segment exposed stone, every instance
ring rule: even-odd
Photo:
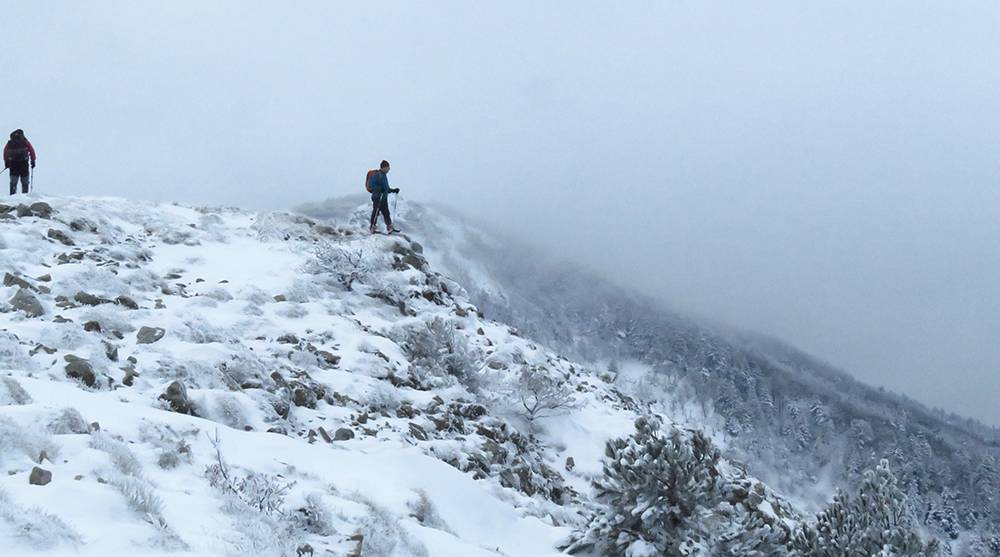
[[[333,443],[333,439],[325,429],[321,426],[316,429],[325,442],[329,443]]]
[[[74,296],[74,300],[78,303],[91,306],[95,306],[103,304],[110,303],[110,300],[93,295],[79,290]]]
[[[142,326],[137,333],[137,344],[152,344],[162,339],[165,335],[165,331],[163,328],[155,327]]]
[[[96,383],[96,375],[92,366],[88,360],[70,354],[63,357],[67,363],[64,369],[67,376],[80,381],[89,387],[93,387]]]
[[[44,308],[36,297],[28,289],[20,288],[9,301],[12,307],[23,312],[29,317],[38,317],[44,314]]]
[[[116,304],[121,305],[129,309],[135,310],[139,309],[139,306],[135,300],[128,296],[123,295],[116,297],[115,302]]]
[[[493,360],[494,361],[490,361],[487,365],[490,369],[496,370],[500,370],[505,368],[506,367],[503,363],[499,361]]]
[[[119,357],[118,347],[104,340],[103,342],[105,349],[105,355],[112,361],[117,362]]]
[[[275,302],[286,302],[288,298],[284,295],[275,295],[273,298]]]
[[[36,202],[31,204],[28,208],[30,215],[35,216],[42,218],[49,219],[53,211],[51,206],[47,203],[43,202]]]
[[[409,430],[411,435],[421,441],[426,441],[428,438],[426,431],[419,425],[413,422],[409,422]]]
[[[341,358],[340,356],[324,350],[318,350],[316,353],[317,356],[321,358],[323,362],[329,366],[335,366],[339,365]]]
[[[337,441],[343,441],[353,439],[355,436],[354,432],[348,428],[340,428],[335,431],[334,440]]]
[[[301,407],[314,408],[316,407],[317,399],[316,393],[309,389],[303,386],[301,386],[293,390],[292,400],[295,405]]]
[[[43,486],[50,483],[52,479],[52,473],[39,467],[35,466],[32,470],[29,477],[29,484]]]
[[[84,231],[94,233],[96,233],[98,230],[96,225],[87,219],[83,218],[76,218],[69,223],[71,230],[76,231]]]
[[[66,323],[73,322],[73,320],[71,319],[66,318],[60,315],[56,315],[53,319],[54,324],[55,323]]]
[[[60,230],[56,229],[48,229],[47,233],[47,237],[51,239],[55,240],[67,246],[74,246],[75,242],[64,232]]]
[[[101,332],[102,328],[99,322],[94,320],[84,323],[84,330],[88,332]]]
[[[3,285],[9,287],[13,286],[17,286],[23,289],[35,290],[35,288],[29,283],[27,281],[8,272],[6,272],[4,276]]]
[[[45,274],[36,278],[37,281],[44,282],[51,282],[52,278],[50,274]]]
[[[171,409],[175,412],[186,414],[190,414],[192,409],[191,403],[188,397],[185,385],[178,381],[174,381],[168,385],[164,393],[159,396],[159,399],[167,401]]]
[[[298,344],[299,340],[296,335],[290,333],[277,337],[277,342],[284,344]]]
[[[139,375],[135,369],[134,365],[130,364],[124,368],[125,375],[122,381],[124,385],[129,386],[133,386],[135,378]]]
[[[483,336],[485,333],[484,329],[481,327],[480,326],[477,330],[477,335]]]
[[[575,467],[575,459],[571,456],[566,458],[565,465],[565,469],[568,471],[572,471]]]

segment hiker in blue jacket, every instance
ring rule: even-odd
[[[387,233],[399,232],[393,227],[390,214],[388,202],[388,195],[391,193],[399,193],[399,188],[390,188],[387,177],[390,167],[388,161],[382,160],[379,170],[370,172],[368,176],[368,189],[371,193],[371,198],[373,203],[373,207],[370,219],[370,233],[377,233],[376,222],[380,211],[386,224]]]

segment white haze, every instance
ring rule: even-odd
[[[673,307],[779,336],[869,381],[962,414],[1000,424],[1000,342],[1000,188],[1000,40],[1000,5],[990,2],[719,3],[711,7],[691,2],[297,3],[181,2],[25,2],[5,6],[3,121],[8,128],[23,127],[40,152],[36,185],[43,192],[70,195],[97,194],[272,209],[358,191],[364,171],[385,157],[394,163],[390,180],[410,199],[445,202],[663,299]]]

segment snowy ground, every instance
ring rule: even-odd
[[[576,523],[607,438],[627,434],[635,416],[628,401],[587,366],[567,362],[503,325],[481,319],[459,285],[434,273],[408,238],[365,235],[291,215],[146,204],[115,199],[15,197],[0,224],[0,261],[9,276],[0,296],[0,470],[0,546],[10,555],[289,555],[308,544],[317,555],[351,555],[361,544],[364,555],[537,556],[552,555]],[[571,394],[571,406],[529,425],[514,393],[522,369],[550,375]],[[35,466],[53,474],[47,486],[28,483]],[[40,200],[51,205],[52,215],[34,215],[26,206]],[[349,290],[340,278],[345,266],[358,277]],[[42,315],[30,316],[24,298],[36,300]],[[343,257],[364,255],[364,263],[353,268]],[[415,363],[423,346],[437,352]],[[229,479],[219,480],[220,453]]]

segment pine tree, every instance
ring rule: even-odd
[[[603,478],[594,482],[597,500],[606,505],[606,511],[595,518],[587,532],[568,549],[572,553],[594,547],[603,555],[611,557],[637,557],[647,555],[689,555],[708,537],[703,519],[718,500],[718,451],[700,431],[685,434],[675,427],[665,435],[657,418],[641,417],[635,421],[636,431],[632,436],[607,442]]]
[[[876,469],[866,471],[857,496],[851,497],[839,491],[833,501],[817,518],[816,523],[801,527],[793,540],[793,554],[812,557],[861,557],[889,555],[894,556],[931,557],[938,554],[937,541],[923,542],[913,527],[915,522],[909,514],[905,496],[899,488],[895,477],[889,469],[887,461],[883,459]]]

